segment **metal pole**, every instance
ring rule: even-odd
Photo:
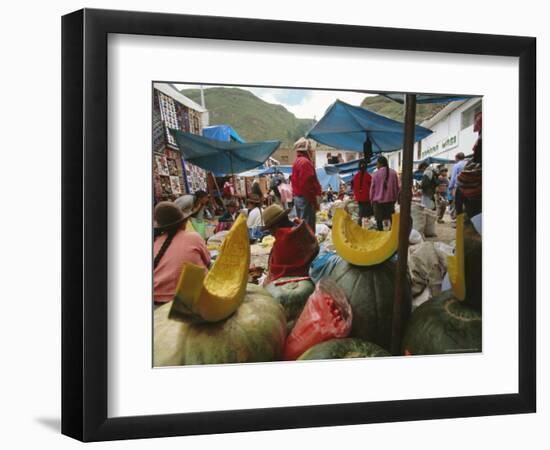
[[[401,344],[403,333],[403,316],[405,297],[407,278],[407,264],[411,217],[412,181],[413,158],[415,125],[416,107],[416,94],[405,94],[405,109],[403,155],[400,200],[400,213],[398,257],[396,268],[395,293],[393,309],[392,332],[392,346],[391,350],[393,355],[401,355]]]

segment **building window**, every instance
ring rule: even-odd
[[[461,129],[463,130],[468,127],[473,126],[475,117],[476,114],[481,111],[482,107],[481,101],[479,101],[479,102],[469,108],[462,113],[462,124]]]

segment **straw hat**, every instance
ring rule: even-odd
[[[306,137],[300,137],[294,144],[293,149],[295,152],[302,151],[307,152],[305,151],[314,150],[315,148],[315,142],[310,139],[304,138]]]
[[[247,199],[247,203],[249,202],[255,204],[260,204],[262,203],[262,199],[259,196],[259,195],[252,193]]]
[[[155,228],[159,230],[164,230],[172,227],[182,223],[188,216],[184,215],[181,209],[172,202],[167,201],[163,201],[158,203],[155,207],[154,214],[155,224]]]
[[[262,220],[266,229],[270,228],[277,224],[277,223],[289,215],[290,209],[284,210],[280,205],[276,204],[272,204],[272,205],[268,207],[263,211],[262,216]]]

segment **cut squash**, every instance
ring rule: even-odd
[[[456,238],[455,255],[447,257],[449,279],[455,296],[459,300],[464,300],[466,296],[465,269],[464,234],[464,214],[461,214],[456,217]]]
[[[399,213],[394,213],[392,217],[392,227],[390,231],[378,231],[365,229],[355,223],[344,209],[337,208],[333,218],[332,235],[332,239],[338,254],[344,259],[352,264],[362,266],[370,266],[382,263],[390,258],[397,250],[398,246],[399,224]]]
[[[202,267],[189,263],[184,264],[178,283],[174,300],[170,314],[171,317],[179,313],[198,321],[215,322],[223,320],[230,316],[241,304],[245,295],[248,278],[248,271],[250,263],[250,248],[246,216],[240,215],[227,234],[219,250],[219,254],[209,273]]]

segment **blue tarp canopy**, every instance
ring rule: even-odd
[[[436,163],[437,164],[454,164],[455,162],[454,160],[450,159],[434,157],[427,157],[421,160],[415,161],[414,160],[413,164],[421,164],[419,163],[425,162],[428,164]]]
[[[416,94],[416,104],[437,103],[448,103],[452,101],[469,100],[467,99],[472,98],[476,96],[471,96],[451,94]],[[400,93],[393,93],[389,94],[383,94],[383,96],[387,98],[402,104],[404,103],[404,94]]]
[[[221,124],[223,125],[215,125],[203,128],[203,136],[211,139],[228,142],[233,141],[241,143],[246,143],[230,125]]]
[[[264,169],[261,173],[261,175],[265,175],[274,174],[278,172],[288,175],[292,173],[292,166],[288,165],[275,165]]]
[[[341,178],[344,183],[347,184],[351,183],[353,179],[354,175],[353,173],[347,173],[342,175],[341,174]]]
[[[170,129],[183,156],[189,162],[210,172],[230,174],[242,172],[256,168],[265,162],[276,150],[279,146],[281,142],[277,140],[265,141],[253,143],[226,142],[207,138],[178,130]]]
[[[401,148],[403,144],[404,124],[373,112],[361,107],[351,105],[338,100],[330,106],[325,114],[308,132],[307,136],[323,144],[340,149],[362,152],[365,141],[368,136],[372,143],[372,151],[376,153],[393,151]],[[415,142],[423,139],[432,133],[432,131],[416,125],[415,132]]]
[[[328,174],[324,168],[317,168],[316,171],[317,177],[321,186],[322,191],[327,191],[330,184],[334,192],[338,192],[340,185],[340,177],[336,174]]]
[[[359,162],[362,160],[360,159],[350,161],[336,164],[329,165],[325,165],[325,169],[329,174],[336,173],[342,174],[351,173],[357,173],[359,170]],[[367,167],[367,172],[372,173],[376,167],[376,157],[373,157]]]

